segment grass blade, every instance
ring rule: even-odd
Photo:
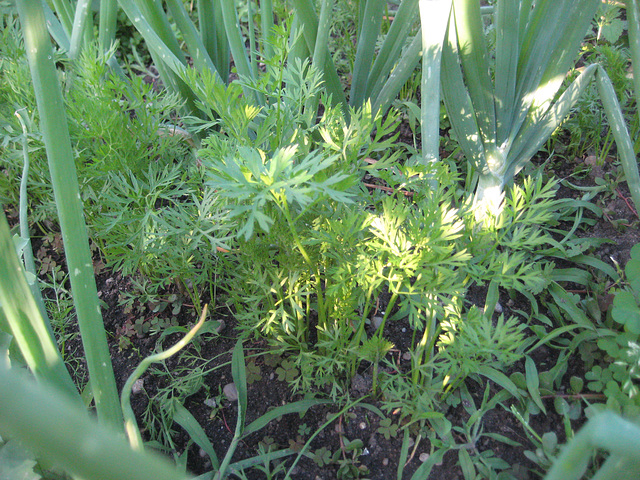
[[[525,363],[526,385],[531,398],[541,411],[546,415],[546,410],[542,401],[539,390],[539,379],[537,369],[535,364],[531,357],[526,356]]]
[[[249,435],[265,427],[270,422],[281,416],[292,413],[301,413],[316,405],[332,403],[330,400],[307,399],[294,402],[289,404],[274,408],[251,423],[244,429],[243,436]]]
[[[229,469],[231,460],[239,442],[243,435],[245,425],[247,402],[247,392],[246,369],[243,350],[242,341],[238,340],[233,350],[231,366],[232,368],[232,376],[238,395],[238,411],[235,432],[226,454],[214,479],[219,480],[225,479]]]
[[[212,464],[212,468],[216,471],[219,467],[219,462],[213,446],[207,435],[195,418],[177,399],[173,404],[174,411],[173,420],[177,423],[188,433],[190,438],[199,446],[204,450],[209,457]]]
[[[24,0],[17,3],[25,44],[25,48],[30,66],[47,154],[51,177],[70,276],[70,281],[97,411],[100,420],[118,429],[122,428],[122,418],[106,335],[101,315],[84,217],[76,172],[74,156],[71,147],[63,100],[53,59],[53,52],[46,28],[42,3],[38,0]]]

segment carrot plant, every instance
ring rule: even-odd
[[[43,4],[27,0],[17,3],[32,76],[64,244],[74,302],[91,380],[94,401],[100,424],[99,428],[83,407],[81,399],[56,347],[55,340],[31,294],[4,216],[0,219],[0,243],[1,259],[0,302],[4,315],[2,319],[2,363],[0,373],[5,388],[0,394],[1,427],[4,432],[24,441],[35,451],[49,460],[61,465],[70,473],[87,478],[138,478],[138,476],[173,479],[184,478],[184,474],[157,458],[145,453],[135,452],[122,441],[121,434],[124,426],[132,446],[141,450],[140,435],[129,404],[130,388],[134,381],[150,364],[164,359],[183,347],[193,336],[206,319],[206,305],[202,310],[199,323],[174,347],[145,359],[125,386],[120,405],[97,294],[75,163],[73,156],[61,91],[53,59],[53,51],[45,29]],[[239,419],[234,442],[219,468],[214,458],[216,478],[226,478],[230,470],[243,468],[243,464],[230,464],[231,457],[241,435],[258,430],[275,417],[287,413],[303,411],[320,402],[304,401],[298,404],[282,407],[245,427],[243,418]],[[238,389],[240,410],[246,411],[246,380],[242,345],[239,341],[233,354],[232,371]],[[17,373],[22,357],[40,385],[35,385],[24,373]],[[189,420],[189,413],[183,410],[181,416],[190,433],[202,436]],[[293,454],[287,451],[269,453],[269,458]],[[74,428],[75,435],[67,433],[70,426]],[[34,428],[23,429],[27,422]],[[96,448],[86,449],[87,442]],[[19,353],[11,345],[13,340]]]

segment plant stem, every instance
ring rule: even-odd
[[[121,405],[125,420],[125,430],[131,445],[134,450],[142,450],[142,440],[130,402],[130,398],[133,385],[149,367],[152,363],[156,363],[166,359],[173,355],[183,348],[192,339],[203,324],[207,314],[208,305],[205,304],[198,322],[185,336],[172,347],[166,350],[144,358],[129,377],[122,390]]]
[[[46,149],[51,177],[70,276],[70,280],[77,317],[86,357],[96,409],[100,420],[118,430],[122,430],[122,418],[111,360],[99,304],[82,204],[62,95],[54,62],[52,48],[46,26],[42,2],[38,0],[21,0],[17,3],[25,44],[25,48],[31,71]]]
[[[319,268],[318,266],[313,264],[309,255],[303,246],[290,213],[290,211],[285,198],[281,203],[281,209],[284,214],[295,244],[305,261],[314,272],[316,279],[315,283],[318,306],[318,323],[320,326],[324,326],[327,320],[326,315],[322,281]]]

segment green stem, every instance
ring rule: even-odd
[[[144,358],[128,379],[123,387],[121,399],[121,407],[124,415],[125,429],[128,438],[131,445],[134,450],[142,450],[142,439],[136,423],[135,416],[131,406],[130,400],[133,384],[144,374],[151,364],[165,360],[179,351],[190,342],[203,324],[207,314],[208,306],[209,305],[205,304],[198,322],[185,336],[172,347],[165,351]]]
[[[74,156],[71,146],[63,99],[53,58],[53,52],[46,26],[41,0],[21,0],[17,3],[25,44],[25,49],[30,66],[47,154],[51,177],[70,276],[71,287],[90,377],[94,399],[99,419],[117,429],[122,429],[122,417],[106,334],[102,320],[87,232],[83,214],[83,207],[79,189]]]
[[[634,90],[636,101],[636,105],[640,105],[640,8],[638,0],[626,0],[627,12],[629,44],[633,71],[634,72],[633,76]],[[639,120],[640,118],[640,108],[636,108]]]
[[[28,282],[32,294],[41,313],[43,319],[53,339],[54,335],[38,283],[30,236],[28,217],[28,194],[27,190],[29,166],[28,139],[28,132],[24,121],[18,110],[14,113],[21,125],[23,132],[23,141],[22,143],[24,164],[20,187],[19,210],[20,236],[27,242],[23,250],[23,258],[26,271],[30,273],[33,277],[33,281]]]
[[[618,101],[612,84],[605,70],[601,67],[599,67],[596,74],[596,82],[602,103],[612,128],[618,151],[630,192],[637,211],[640,211],[640,175],[637,160],[623,114]]]
[[[288,204],[285,199],[282,203],[282,210],[284,214],[295,244],[305,261],[314,272],[316,279],[315,283],[318,306],[318,323],[323,327],[327,320],[326,315],[324,297],[322,286],[322,276],[321,278],[319,267],[312,262],[311,259],[303,245],[297,231],[289,210]]]

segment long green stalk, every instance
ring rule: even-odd
[[[99,21],[99,30],[98,37],[100,52],[106,52],[111,46],[115,39],[117,20],[117,15],[118,7],[117,0],[100,0]]]
[[[219,73],[209,55],[208,50],[203,43],[202,39],[185,9],[184,4],[181,0],[168,0],[167,2],[171,15],[179,28],[186,43],[190,54],[193,61],[194,67],[200,70],[208,70],[214,73],[215,77],[220,79]]]
[[[84,39],[86,36],[88,31],[93,31],[93,25],[88,25],[88,21],[90,17],[89,12],[91,4],[90,0],[79,0],[76,7],[74,18],[73,28],[70,43],[69,58],[73,60],[77,59]]]
[[[50,384],[81,405],[79,394],[65,366],[50,329],[44,319],[24,276],[24,270],[17,256],[5,216],[3,212],[0,216],[0,273],[0,303],[11,334],[21,353],[24,360],[38,381]]]
[[[640,105],[640,5],[638,0],[626,0],[629,43],[632,64],[633,72],[634,91],[636,100],[636,105]],[[638,117],[640,121],[640,108],[636,108]]]
[[[33,450],[70,473],[85,480],[186,480],[186,476],[162,458],[145,452],[134,452],[128,445],[122,435],[95,422],[82,407],[73,403],[56,389],[36,384],[24,375],[6,367],[0,362],[0,430],[23,442]]]
[[[580,430],[570,443],[566,445],[548,473],[544,480],[576,480],[582,477],[595,449],[605,449],[618,457],[634,461],[640,448],[640,427],[610,412],[604,412],[593,418]],[[637,478],[640,473],[636,465],[635,477],[606,477],[609,478]]]
[[[32,246],[28,218],[28,195],[27,190],[29,166],[29,158],[28,147],[29,147],[27,127],[19,111],[15,111],[15,116],[19,119],[23,132],[23,140],[22,144],[23,152],[23,172],[20,185],[19,210],[20,234],[21,238],[26,242],[22,255],[27,275],[31,276],[33,280],[29,279],[28,283],[34,299],[39,307],[40,313],[51,335],[53,335],[53,331],[48,317],[42,295],[36,275],[37,276]]]
[[[349,103],[353,107],[359,107],[364,103],[366,89],[373,60],[376,43],[381,27],[383,10],[386,4],[385,0],[367,0],[365,4],[364,14],[362,18],[362,28],[359,35],[353,71]]]
[[[191,341],[206,319],[208,308],[207,304],[205,304],[198,322],[187,334],[172,347],[168,349],[144,358],[129,377],[122,389],[121,405],[125,421],[125,431],[131,445],[134,450],[142,450],[142,440],[130,402],[130,397],[134,383],[144,374],[151,364],[160,362],[170,357],[178,352]]]
[[[397,96],[401,89],[406,83],[414,71],[420,60],[420,56],[422,51],[422,37],[420,31],[414,37],[410,44],[400,58],[400,59],[391,72],[386,82],[382,85],[378,94],[372,93],[372,112],[385,113]]]
[[[383,86],[387,83],[389,74],[399,62],[398,59],[402,57],[402,50],[405,46],[410,32],[414,27],[418,8],[418,0],[406,0],[401,2],[391,25],[383,43],[377,55],[370,72],[366,91],[365,98],[374,98],[378,96]]]
[[[452,4],[452,0],[420,0],[419,5],[423,49],[422,53],[421,110],[421,124],[422,160],[426,163],[436,162],[439,158],[440,128],[440,79],[442,48]]]
[[[314,52],[318,34],[319,21],[315,10],[314,3],[310,0],[291,0],[294,6],[296,17],[301,22],[303,36],[308,48],[309,52]],[[335,65],[327,49],[327,53],[324,54],[324,63],[320,64],[314,63],[317,69],[323,72],[324,76],[324,84],[328,94],[331,95],[333,105],[341,105],[346,106],[347,102],[342,87]]]
[[[47,32],[41,0],[19,0],[17,4],[25,43],[25,48],[31,71],[48,159],[51,177],[70,276],[70,281],[90,377],[94,399],[99,419],[117,429],[122,429],[122,418],[106,335],[100,311],[86,227],[84,220],[73,152],[71,146],[62,96],[53,57],[52,47]]]
[[[638,168],[638,163],[624,117],[612,84],[604,69],[599,67],[595,76],[600,97],[611,126],[620,158],[631,195],[637,211],[640,211],[640,176]]]

